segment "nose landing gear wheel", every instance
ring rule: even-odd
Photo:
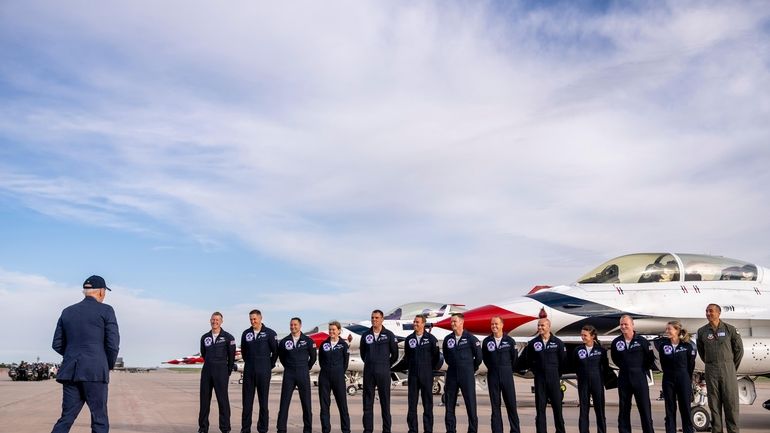
[[[696,406],[691,409],[690,414],[692,423],[695,430],[701,432],[708,431],[710,428],[710,415],[708,411],[704,408],[700,406]]]

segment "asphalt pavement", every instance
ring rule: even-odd
[[[142,373],[112,372],[109,393],[109,413],[112,433],[193,433],[197,431],[199,372],[194,370],[180,372],[161,369]],[[38,433],[50,431],[61,411],[61,385],[52,380],[37,382],[12,382],[5,371],[0,368],[0,431],[18,433]],[[757,401],[751,406],[741,406],[741,433],[767,433],[770,429],[770,412],[761,407],[763,401],[770,399],[770,380],[757,381]],[[532,380],[516,378],[518,411],[521,421],[522,433],[535,433],[534,395],[530,391]],[[407,391],[403,385],[392,389],[393,433],[406,433]],[[578,433],[577,390],[569,386],[565,395],[564,414],[567,432]],[[239,431],[242,408],[241,389],[237,382],[238,374],[233,374],[229,390],[231,404],[233,433]],[[490,432],[490,404],[486,391],[478,391],[479,432]],[[664,432],[664,403],[655,399],[659,394],[660,382],[651,387],[652,405],[655,428],[659,433]],[[362,400],[360,393],[347,399],[353,432],[361,432]],[[617,432],[617,391],[607,391],[607,423],[609,432]],[[302,433],[301,406],[295,392],[290,411],[288,433]],[[281,383],[272,383],[270,394],[270,432],[275,432]],[[73,433],[89,433],[90,429],[88,409],[84,408],[72,430]],[[317,388],[313,388],[313,432],[320,432],[319,410]],[[434,410],[435,421],[434,432],[444,432],[444,408],[437,405]],[[461,406],[457,408],[458,422],[457,431],[462,433],[467,430],[465,408]],[[212,401],[210,419],[212,433],[217,432],[217,402]],[[334,401],[331,409],[333,431],[339,431],[339,424]],[[375,432],[381,431],[379,403],[375,401]],[[632,424],[634,431],[642,432],[635,407],[632,413]],[[552,418],[548,407],[549,432],[553,431]]]

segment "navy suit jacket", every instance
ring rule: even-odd
[[[84,300],[64,309],[58,321],[53,340],[52,348],[64,357],[57,374],[57,382],[70,381],[109,382],[109,370],[113,370],[119,350],[119,329],[113,308],[107,304],[99,303],[94,297],[86,296]]]

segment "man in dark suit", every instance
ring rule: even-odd
[[[113,308],[103,302],[109,289],[101,276],[93,275],[83,283],[84,300],[64,309],[58,321],[53,340],[52,348],[64,357],[57,374],[57,381],[63,384],[62,414],[53,428],[52,433],[65,433],[69,431],[84,404],[88,404],[91,415],[91,430],[96,433],[107,433],[109,429],[107,406],[109,371],[114,368],[119,349],[119,329]]]

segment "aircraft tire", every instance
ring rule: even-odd
[[[356,385],[352,384],[346,387],[346,391],[347,395],[352,396],[353,396],[357,393],[357,389]]]
[[[703,432],[710,430],[710,415],[708,411],[704,407],[700,406],[695,406],[691,408],[690,413],[691,420],[693,427],[696,431]]]
[[[442,392],[442,387],[440,382],[436,381],[434,381],[432,387],[432,391],[433,395],[440,395]]]

